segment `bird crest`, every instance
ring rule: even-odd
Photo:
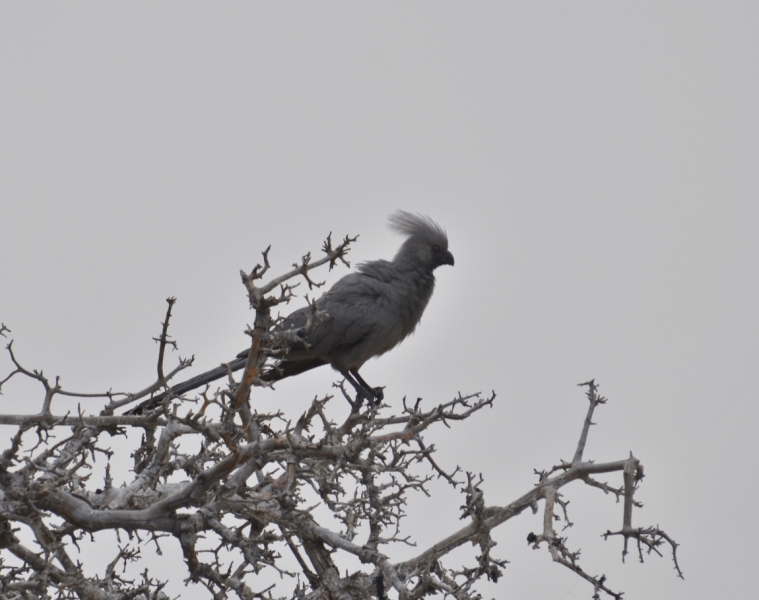
[[[414,214],[402,210],[398,210],[389,217],[389,225],[390,229],[398,233],[407,237],[418,237],[444,244],[447,249],[448,241],[447,235],[444,229],[434,221],[428,217],[420,214]]]

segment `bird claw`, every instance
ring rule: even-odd
[[[377,407],[384,399],[383,387],[367,388],[361,388],[357,389],[356,401],[354,405],[353,412],[358,412],[366,399],[367,405],[371,408]]]
[[[383,387],[377,387],[373,388],[368,388],[371,390],[371,394],[367,391],[360,394],[359,401],[358,405],[360,406],[364,398],[366,398],[368,407],[375,408],[379,406],[384,399]]]

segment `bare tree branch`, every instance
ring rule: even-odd
[[[480,599],[475,586],[484,578],[499,582],[508,561],[493,555],[492,530],[529,509],[536,512],[543,501],[542,527],[527,540],[535,549],[545,545],[552,559],[589,583],[595,596],[622,597],[608,586],[605,576],[588,573],[580,565],[580,549],[573,551],[555,529],[560,522],[565,532],[570,526],[566,485],[576,481],[623,499],[622,529],[602,534],[605,539],[623,536],[623,561],[633,539],[640,558],[668,547],[678,575],[677,543],[660,528],[632,526],[643,469],[636,457],[596,463],[583,458],[595,409],[606,402],[594,381],[586,382],[589,406],[572,460],[538,471],[538,483],[508,504],[487,504],[481,476],[439,462],[424,437],[430,428],[450,428],[494,405],[496,393],[460,395],[439,403],[402,402],[365,406],[338,383],[341,398],[317,396],[301,414],[290,402],[274,413],[257,412],[253,394],[267,360],[284,351],[287,332],[273,331],[272,307],[292,299],[294,278],[303,277],[310,288],[321,285],[310,277],[313,268],[345,262],[351,236],[334,248],[328,236],[319,261],[307,254],[287,273],[261,284],[270,267],[267,247],[262,263],[241,276],[255,314],[249,356],[239,382],[229,372],[227,387],[205,389],[196,397],[168,394],[142,414],[115,414],[115,410],[166,388],[173,376],[193,363],[183,359],[171,370],[165,366],[167,346],[177,347],[168,332],[175,298],[170,299],[158,338],[157,379],[136,393],[81,394],[65,391],[41,372],[23,367],[9,342],[7,348],[12,366],[0,386],[17,376],[40,384],[39,412],[0,415],[0,424],[18,427],[0,453],[0,582],[3,598],[163,599],[166,583],[151,575],[144,545],[149,541],[160,553],[162,545],[173,544],[183,552],[188,585],[202,586],[214,597],[323,599],[392,598],[411,600],[438,595],[464,600]],[[407,560],[393,558],[398,547],[415,546],[402,521],[411,494],[430,495],[429,484],[434,478],[447,482],[452,493],[462,493],[461,525]],[[72,557],[84,540],[100,531],[116,531],[120,542],[109,550],[110,563],[95,577]],[[467,543],[478,549],[474,563],[448,567],[441,562],[455,549]],[[74,414],[53,414],[57,395],[87,399]],[[131,460],[131,478],[115,481],[110,465]],[[619,487],[597,480],[599,474],[621,474]],[[345,555],[355,556],[363,567],[346,571]],[[260,579],[266,572],[276,577],[276,584]],[[346,417],[342,397],[352,405]],[[11,332],[0,325],[0,336]]]

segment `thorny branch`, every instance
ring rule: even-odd
[[[175,341],[169,339],[168,332],[169,323],[171,316],[171,312],[173,307],[176,302],[176,298],[171,297],[167,299],[168,306],[166,316],[162,324],[162,331],[159,338],[155,338],[153,339],[159,343],[159,351],[157,367],[158,376],[158,380],[162,382],[166,381],[164,373],[164,362],[166,346],[172,346],[176,351],[177,345]]]
[[[536,548],[545,544],[552,558],[592,584],[595,599],[602,592],[616,599],[622,595],[607,587],[605,577],[590,575],[579,566],[580,551],[570,551],[555,529],[557,520],[571,526],[561,488],[576,480],[624,499],[622,528],[603,537],[623,536],[623,560],[633,539],[640,559],[669,545],[678,575],[677,544],[664,531],[653,527],[633,527],[632,517],[643,469],[636,457],[606,463],[582,462],[594,410],[605,402],[593,381],[586,383],[590,405],[573,459],[541,472],[536,486],[507,505],[487,505],[480,476],[441,466],[434,458],[435,447],[423,440],[429,428],[465,420],[494,405],[495,395],[460,395],[438,405],[401,401],[361,408],[340,383],[340,397],[316,397],[300,416],[285,414],[297,404],[288,400],[277,413],[257,412],[249,397],[267,360],[282,354],[282,340],[272,333],[271,307],[292,299],[292,278],[303,277],[312,288],[311,269],[344,261],[352,238],[347,237],[334,249],[328,237],[320,261],[307,255],[287,273],[259,287],[258,283],[270,269],[267,247],[262,264],[241,276],[256,314],[251,336],[251,352],[242,378],[219,390],[203,390],[198,398],[170,397],[139,415],[116,415],[115,411],[167,387],[173,376],[193,362],[181,358],[177,367],[164,372],[165,348],[176,345],[167,332],[175,299],[170,298],[158,342],[157,380],[136,393],[74,394],[39,371],[24,368],[8,342],[11,371],[0,383],[0,393],[15,376],[37,381],[43,391],[38,414],[0,415],[0,424],[18,427],[0,453],[0,590],[3,598],[163,599],[166,582],[150,572],[146,549],[174,543],[184,556],[187,584],[204,586],[213,597],[325,599],[371,598],[413,600],[438,594],[462,600],[480,598],[475,585],[484,577],[497,583],[508,562],[493,555],[492,529],[544,501],[542,530],[527,539]],[[409,494],[429,494],[429,482],[437,477],[465,496],[460,517],[467,524],[406,561],[392,560],[395,547],[415,544],[402,527]],[[100,575],[90,575],[78,557],[83,544],[108,529],[119,536],[108,565]],[[463,544],[476,548],[475,564],[444,568],[441,559]],[[53,414],[58,396],[87,398],[75,413]],[[597,480],[596,475],[621,472],[620,488]],[[346,572],[341,556],[354,555],[364,567]],[[131,471],[122,468],[131,452]],[[353,404],[347,412],[341,397]],[[3,337],[11,330],[0,324]]]

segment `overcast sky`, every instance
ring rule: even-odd
[[[325,235],[361,234],[352,261],[391,258],[401,241],[385,228],[387,215],[398,208],[430,215],[447,229],[457,265],[439,269],[436,292],[414,337],[361,371],[371,385],[385,385],[386,402],[398,406],[403,395],[441,402],[460,392],[497,391],[496,407],[452,429],[431,433],[444,464],[483,473],[487,504],[506,504],[531,488],[534,473],[572,456],[587,405],[576,383],[596,378],[610,403],[598,410],[585,456],[598,461],[623,459],[632,451],[647,468],[633,525],[660,525],[679,542],[685,581],[676,579],[669,556],[620,565],[621,541],[602,541],[600,533],[620,527],[622,507],[596,490],[565,488],[574,522],[567,545],[583,548],[582,565],[633,600],[743,598],[756,591],[759,416],[758,363],[759,4],[690,2],[462,3],[0,3],[0,320],[12,329],[19,359],[79,391],[136,391],[155,378],[155,337],[169,295],[178,297],[172,331],[182,356],[196,355],[195,373],[229,359],[247,344],[243,331],[252,318],[238,272],[253,266],[269,243],[275,269],[283,270],[310,249],[317,252]],[[498,530],[496,554],[511,561],[500,583],[481,586],[486,597],[588,599],[591,588],[524,542],[542,518],[525,514]],[[409,510],[421,545],[458,529],[460,496],[417,498]],[[328,392],[337,374],[324,368],[254,395],[254,402],[284,406],[296,417],[314,395]],[[3,412],[38,411],[25,393],[0,396]],[[207,598],[201,590],[191,596],[178,582],[172,591],[186,598]],[[330,283],[349,271],[342,266],[326,276]],[[177,582],[187,574],[179,559]]]

